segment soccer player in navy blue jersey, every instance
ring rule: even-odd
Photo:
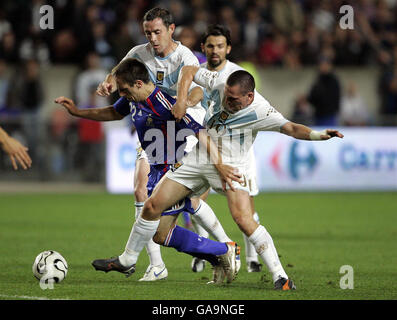
[[[195,135],[207,150],[221,177],[225,183],[232,187],[232,181],[241,181],[239,175],[234,168],[222,163],[216,148],[201,125],[189,115],[184,116],[180,122],[175,122],[171,109],[176,100],[158,88],[150,81],[149,74],[144,64],[133,58],[129,58],[120,63],[114,72],[119,93],[121,97],[114,105],[102,108],[84,109],[78,109],[70,98],[58,97],[55,102],[64,106],[71,115],[88,119],[100,121],[119,120],[130,114],[136,128],[139,140],[148,157],[150,165],[149,181],[147,186],[149,195],[167,171],[178,166],[178,162],[184,155],[184,147],[187,135]],[[236,256],[240,248],[233,242],[223,243],[201,237],[193,232],[176,225],[177,216],[181,211],[195,212],[188,197],[171,208],[164,211],[159,220],[146,220],[139,216],[135,222],[124,252],[119,257],[108,259],[100,259],[93,261],[93,265],[97,270],[106,271],[117,271],[130,276],[135,270],[135,264],[141,251],[150,239],[161,245],[172,247],[181,252],[187,253],[195,257],[207,259],[214,267],[214,282],[222,282],[225,276],[229,282],[235,278],[236,272]]]

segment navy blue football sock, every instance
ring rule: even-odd
[[[175,248],[177,251],[186,253],[198,258],[207,260],[213,265],[218,264],[218,260],[216,256],[224,254],[227,252],[228,248],[226,244],[208,239],[209,238],[202,237],[195,233],[179,226],[175,226],[168,235],[166,240],[164,244],[166,246]]]

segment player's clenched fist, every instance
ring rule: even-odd
[[[113,86],[112,84],[105,81],[104,81],[98,85],[96,92],[98,95],[103,97],[108,96],[113,92]]]

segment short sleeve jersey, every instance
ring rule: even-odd
[[[171,109],[176,100],[166,93],[156,87],[149,97],[145,101],[137,103],[128,101],[124,96],[118,100],[114,105],[115,110],[119,113],[124,116],[130,115],[136,129],[139,141],[147,154],[150,165],[161,165],[168,168],[168,165],[177,163],[184,155],[184,151],[186,143],[186,137],[198,133],[203,127],[198,123],[189,115],[185,115],[180,122],[176,122],[174,117],[171,112]]]
[[[149,43],[136,46],[129,51],[123,60],[127,58],[134,58],[143,63],[144,63],[148,70],[151,81],[164,92],[172,96],[177,96],[177,84],[180,71],[184,65],[188,65],[199,66],[199,62],[196,56],[192,52],[192,51],[178,41],[175,41],[178,45],[176,49],[166,57],[160,57],[156,56],[153,49]]]

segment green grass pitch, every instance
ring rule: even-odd
[[[145,250],[141,253],[136,273],[127,279],[121,274],[112,272],[107,274],[95,271],[91,265],[92,260],[120,254],[123,250],[133,222],[133,197],[125,195],[110,195],[105,193],[87,194],[0,194],[0,299],[33,299],[37,298],[87,300],[100,299],[123,300],[127,299],[148,300],[268,300],[283,299],[306,300],[348,300],[397,299],[397,193],[380,193],[280,193],[260,194],[255,201],[261,222],[271,234],[286,271],[296,283],[298,289],[293,292],[274,292],[270,276],[266,269],[261,273],[247,273],[244,258],[244,245],[241,233],[229,215],[225,198],[218,195],[210,195],[208,202],[217,214],[229,236],[237,241],[242,247],[242,267],[236,281],[229,285],[213,286],[205,284],[212,277],[209,265],[202,273],[193,273],[190,268],[191,257],[170,248],[161,248],[169,273],[168,280],[151,283],[137,282],[147,268],[148,260]],[[34,259],[39,252],[49,249],[59,251],[66,259],[69,265],[69,271],[66,279],[52,290],[42,290],[31,269]],[[344,265],[349,265],[353,268],[354,289],[340,289],[340,280],[342,276],[339,269]]]

